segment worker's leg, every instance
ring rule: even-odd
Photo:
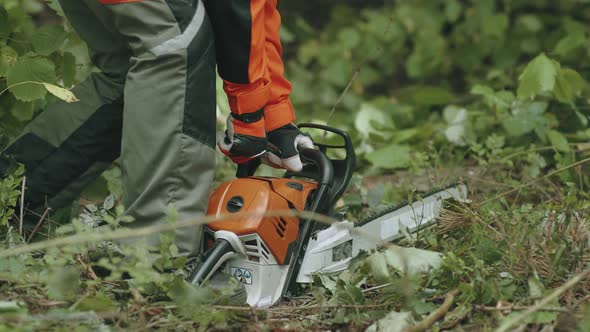
[[[135,220],[129,227],[148,226],[166,222],[166,215],[172,205],[179,221],[195,220],[202,216],[207,203],[210,186],[214,175],[215,117],[215,59],[212,32],[202,4],[197,0],[151,0],[131,2],[107,0],[103,6],[109,13],[101,19],[111,20],[114,28],[124,36],[133,53],[124,91],[124,111],[121,161],[124,185],[124,203]],[[200,227],[176,231],[177,245],[182,253],[195,253],[200,247],[201,236]],[[154,235],[147,240],[151,244],[157,244],[160,236]],[[99,0],[83,0],[87,3]]]
[[[104,72],[93,74],[85,81],[72,90],[81,101],[72,104],[58,102],[49,106],[26,128],[22,135],[9,145],[0,155],[0,175],[8,166],[7,159],[13,159],[26,165],[26,187],[25,198],[27,206],[32,209],[50,207],[54,210],[72,202],[79,194],[85,185],[94,179],[120,155],[123,102],[123,91],[130,55],[128,48],[121,38],[109,32],[97,18],[92,10],[79,0],[63,0],[62,4],[64,11],[79,34],[87,41],[92,54],[93,63]]]

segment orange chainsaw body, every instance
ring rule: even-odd
[[[297,239],[299,231],[299,218],[295,216],[264,216],[265,213],[287,211],[291,210],[304,211],[309,196],[317,187],[317,183],[308,181],[283,178],[249,177],[247,178],[240,178],[223,183],[210,197],[207,214],[209,216],[219,216],[237,214],[244,214],[244,218],[234,218],[216,221],[208,224],[208,228],[213,232],[222,230],[232,232],[239,236],[254,234],[258,234],[267,246],[279,264],[284,264],[288,254],[289,246]]]

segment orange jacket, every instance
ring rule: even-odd
[[[232,112],[238,114],[251,113],[264,108],[264,117],[265,127],[267,132],[294,121],[294,110],[289,98],[291,91],[291,84],[284,76],[284,66],[282,60],[282,48],[279,36],[281,18],[277,8],[277,0],[205,0],[205,6],[214,30],[219,73],[224,82],[224,89],[227,95]]]

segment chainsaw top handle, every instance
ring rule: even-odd
[[[301,172],[293,172],[287,171],[283,177],[301,177],[314,179],[321,185],[329,186],[329,191],[324,193],[329,197],[321,200],[327,205],[328,210],[334,206],[347,187],[349,183],[356,166],[356,157],[352,141],[347,133],[338,129],[324,125],[309,123],[304,123],[297,126],[302,130],[306,128],[319,130],[324,132],[324,134],[329,133],[335,134],[341,138],[344,144],[336,145],[321,143],[315,140],[314,144],[319,150],[309,149],[303,149],[299,152],[305,167]],[[238,165],[236,176],[242,178],[255,175],[254,174],[261,163],[260,157],[246,163]],[[344,154],[344,159],[330,159],[326,156],[330,150],[343,150]]]
[[[326,138],[328,132],[340,137],[343,143],[338,145],[329,144],[315,140],[314,144],[324,155],[328,156],[328,151],[339,150],[344,152],[344,159],[331,158],[330,160],[334,170],[334,179],[330,193],[329,206],[332,208],[345,191],[351,179],[356,167],[356,157],[354,147],[351,138],[345,131],[325,125],[309,123],[303,123],[298,125],[300,129],[308,128],[323,131],[323,137]],[[309,167],[305,167],[298,175],[309,176],[314,170]],[[293,176],[289,171],[284,175],[287,177]]]

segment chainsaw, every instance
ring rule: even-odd
[[[203,245],[205,253],[201,262],[188,279],[194,285],[203,285],[214,273],[221,272],[234,277],[245,286],[247,294],[247,303],[254,307],[268,307],[278,302],[281,298],[295,296],[301,292],[305,284],[311,283],[314,275],[337,273],[347,269],[352,259],[362,252],[376,249],[434,222],[446,199],[464,200],[467,194],[467,188],[464,184],[452,186],[425,196],[418,200],[386,209],[366,220],[354,223],[344,220],[333,223],[321,223],[314,220],[313,214],[330,215],[349,183],[355,169],[356,159],[351,139],[346,132],[320,124],[302,124],[298,127],[303,130],[320,130],[330,143],[314,143],[316,149],[303,149],[299,152],[305,167],[300,173],[287,172],[281,178],[254,176],[255,172],[261,163],[259,159],[238,166],[237,178],[224,183],[211,194],[207,212],[207,216],[218,216],[219,220],[209,223],[205,229]],[[294,210],[300,212],[306,211],[306,217],[299,217],[293,213],[279,213]],[[278,213],[269,215],[270,211]]]

